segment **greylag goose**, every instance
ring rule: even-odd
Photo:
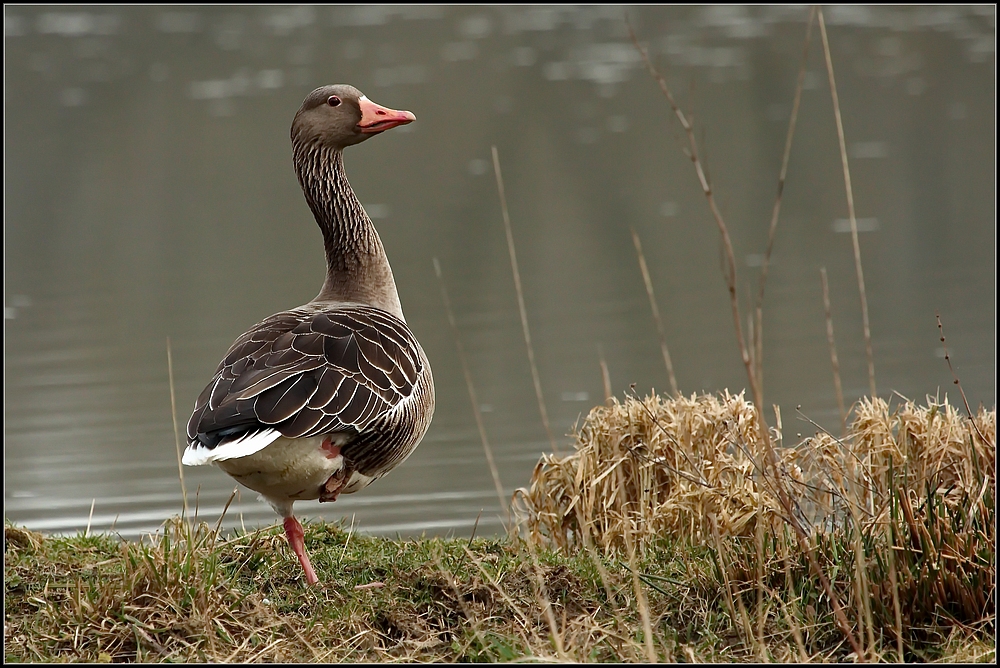
[[[303,529],[292,510],[295,500],[335,501],[340,494],[354,493],[392,470],[412,453],[429,427],[434,408],[434,388],[429,363],[422,348],[405,322],[391,269],[377,231],[352,190],[343,167],[342,150],[392,128],[415,121],[413,113],[378,106],[351,85],[319,87],[305,98],[291,126],[294,166],[306,200],[323,234],[327,266],[326,279],[317,297],[305,305],[270,316],[236,339],[198,400],[187,426],[187,446],[182,460],[185,465],[215,464],[243,485],[259,493],[284,519],[284,530],[310,584],[319,582],[304,546]]]

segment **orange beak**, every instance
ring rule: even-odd
[[[371,101],[366,97],[361,97],[359,101],[362,117],[357,127],[359,131],[368,134],[378,133],[398,126],[407,124],[415,120],[415,116],[412,112],[395,110],[384,107]]]

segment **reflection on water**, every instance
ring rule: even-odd
[[[331,505],[301,504],[300,514],[353,522],[362,531],[402,534],[468,532],[482,510],[479,532],[499,531],[498,508],[432,268],[433,256],[441,262],[506,491],[525,484],[547,442],[532,388],[492,171],[490,145],[499,149],[540,376],[554,431],[564,435],[603,394],[599,350],[607,360],[614,392],[663,390],[668,384],[628,228],[641,235],[681,389],[686,392],[744,387],[714,229],[668,108],[629,41],[621,7],[12,7],[5,7],[6,100],[5,187],[5,516],[44,531],[115,530],[128,537],[153,529],[181,507],[166,361],[166,338],[172,341],[179,425],[224,351],[236,336],[263,316],[310,300],[323,277],[320,239],[291,170],[287,127],[304,94],[321,83],[350,82],[384,105],[415,111],[418,120],[347,154],[350,180],[378,226],[394,269],[404,308],[436,371],[438,407],[430,433],[412,458],[385,480]],[[941,358],[933,313],[942,313],[952,357],[970,400],[995,404],[994,7],[850,7],[826,8],[857,206],[880,395],[914,398],[949,389],[952,380]],[[710,174],[737,248],[741,283],[751,287],[759,274],[808,11],[791,7],[635,7],[628,14],[699,129]],[[765,305],[765,377],[768,400],[785,407],[785,434],[810,428],[789,418],[797,405],[822,424],[837,424],[818,270],[828,268],[841,369],[849,401],[866,393],[868,384],[841,166],[823,60],[813,41]],[[220,515],[235,483],[216,469],[185,470],[191,506],[212,522]],[[230,526],[273,522],[274,513],[244,490],[226,518]]]

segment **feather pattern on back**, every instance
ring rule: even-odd
[[[377,420],[388,418],[411,397],[427,362],[413,334],[403,321],[380,309],[356,304],[325,304],[316,302],[268,317],[237,339],[197,401],[187,429],[188,444],[202,451],[267,428],[289,438],[300,438],[339,432],[362,433]]]

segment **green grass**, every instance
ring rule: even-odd
[[[498,661],[557,656],[549,627],[540,611],[534,566],[523,544],[506,538],[396,540],[351,534],[341,527],[322,523],[306,525],[306,543],[323,586],[307,586],[278,526],[216,542],[205,524],[195,532],[176,519],[165,524],[165,535],[151,543],[128,543],[106,536],[46,538],[8,524],[5,533],[5,656],[8,661],[372,661],[383,660]],[[610,661],[636,659],[638,618],[627,587],[615,593],[615,605],[610,604],[593,562],[585,556],[567,557],[541,551],[538,569],[564,635],[573,632],[587,636],[585,660]],[[703,550],[664,566],[669,571],[694,566],[700,578],[709,578],[695,587],[712,591],[708,557]],[[629,581],[628,573],[609,563],[618,590]],[[702,651],[725,651],[723,644],[712,639]],[[685,640],[698,633],[686,628]],[[580,645],[567,637],[567,648]]]
[[[156,539],[134,543],[107,536],[45,537],[9,524],[5,527],[5,657],[7,661],[84,661],[89,662],[190,661],[235,662],[264,661],[364,662],[409,660],[494,662],[522,660],[643,661],[647,656],[641,612],[627,562],[583,550],[570,554],[537,549],[537,568],[525,543],[513,537],[398,540],[352,534],[340,526],[320,523],[306,524],[306,543],[323,586],[309,587],[278,526],[220,540],[204,524],[194,530],[174,517]],[[653,628],[653,648],[660,661],[755,661],[765,652],[770,660],[795,660],[799,653],[779,604],[767,614],[763,646],[746,634],[738,612],[735,623],[716,553],[708,547],[660,540],[636,563]],[[809,660],[843,659],[843,642],[808,577],[795,577],[795,600]],[[996,643],[981,630],[952,631],[908,659],[992,661]],[[766,580],[775,591],[785,591],[781,564]],[[753,612],[753,578],[740,600]],[[738,544],[731,543],[726,559],[739,558]],[[558,642],[544,609],[550,604]],[[803,575],[804,564],[795,564],[796,576]]]

